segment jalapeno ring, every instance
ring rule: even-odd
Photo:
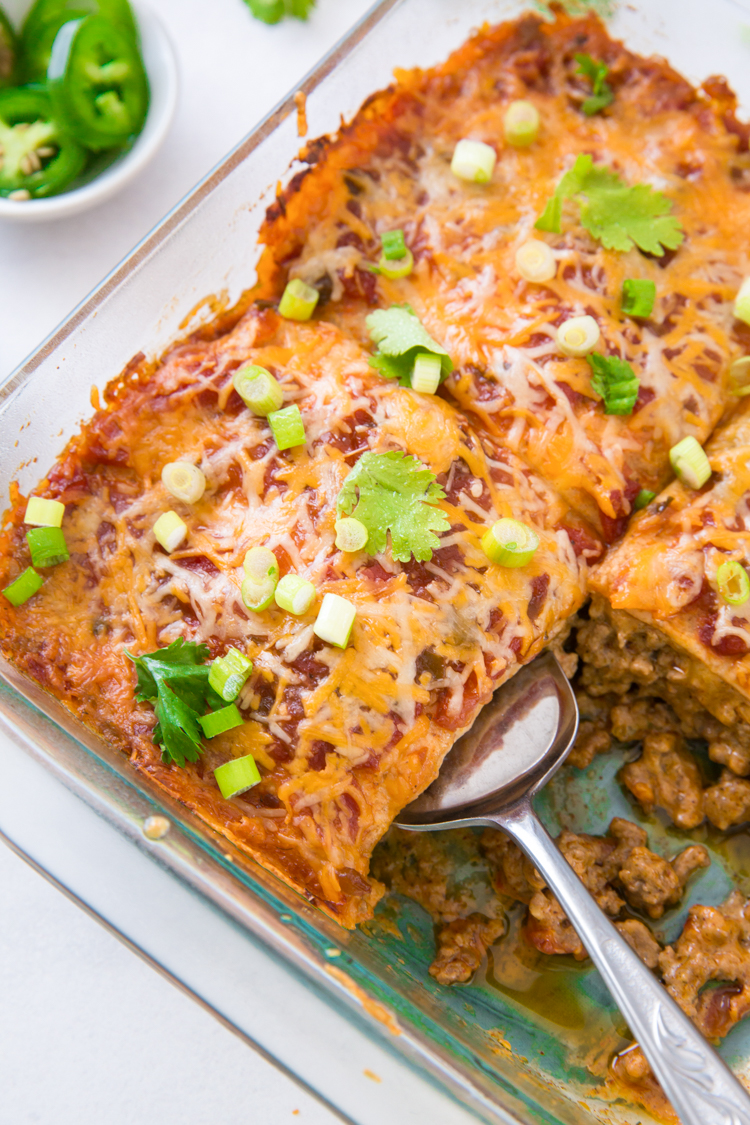
[[[0,90],[0,196],[18,199],[38,198],[53,195],[61,191],[81,173],[86,161],[86,151],[68,133],[64,124],[56,117],[49,94],[42,88],[23,87]]]
[[[82,20],[68,22],[60,29],[53,45],[47,77],[54,106],[60,118],[66,122],[73,136],[86,147],[96,151],[120,146],[142,130],[150,101],[148,82],[138,48],[132,40],[108,20],[100,16],[89,16]]]

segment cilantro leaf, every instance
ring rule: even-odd
[[[637,399],[640,385],[638,378],[630,364],[615,356],[606,356],[595,352],[585,356],[592,370],[591,381],[592,389],[603,398],[605,413],[612,415],[628,415],[632,413]]]
[[[163,762],[173,761],[183,767],[187,761],[196,761],[200,755],[202,732],[197,721],[207,710],[225,706],[224,702],[208,684],[210,665],[205,663],[209,653],[209,647],[179,638],[167,647],[136,657],[126,650],[126,654],[136,666],[137,678],[137,701],[153,703],[157,721],[153,734],[154,742],[162,746]]]
[[[573,197],[579,202],[581,224],[608,249],[628,251],[635,245],[642,251],[661,257],[665,248],[676,249],[681,245],[684,235],[677,219],[670,214],[672,204],[669,199],[646,184],[628,185],[605,166],[594,166],[591,155],[581,154],[577,158],[573,168],[563,175],[554,194],[535,225],[538,230],[561,233],[562,203]]]
[[[393,558],[406,563],[412,555],[417,561],[428,561],[440,544],[435,532],[449,531],[450,524],[444,512],[435,505],[446,496],[432,472],[416,458],[398,451],[382,454],[364,453],[346,479],[337,499],[337,516],[355,516],[368,530],[367,550],[373,555],[385,550],[389,532]]]
[[[198,713],[166,684],[162,682],[154,708],[158,723],[154,733],[154,740],[162,746],[162,757],[165,762],[173,761],[183,767],[187,761],[198,761],[202,748],[201,742],[202,731],[198,724]],[[157,741],[156,730],[159,736]]]
[[[408,305],[376,310],[365,319],[372,341],[378,346],[378,350],[368,362],[386,378],[398,380],[403,386],[410,386],[415,359],[418,354],[427,352],[441,357],[442,381],[452,372],[453,364],[446,350],[434,340]]]
[[[148,702],[156,699],[158,692],[157,681],[152,670],[152,666],[169,665],[168,669],[154,669],[162,674],[168,671],[176,672],[183,668],[199,667],[209,656],[208,646],[186,641],[180,637],[167,647],[159,649],[152,653],[136,658],[126,651],[126,655],[135,662],[138,681],[137,702]],[[207,675],[208,669],[204,669],[200,675]]]
[[[608,84],[604,83],[605,88],[600,94],[592,95],[587,98],[582,102],[580,107],[583,113],[587,116],[593,116],[611,104],[614,98],[614,94]]]
[[[369,365],[379,371],[384,378],[397,380],[403,386],[411,387],[411,378],[415,361],[410,356],[399,357],[382,354],[378,351],[369,359]]]
[[[611,87],[605,80],[610,69],[604,62],[595,60],[588,54],[576,54],[575,58],[578,65],[576,73],[585,77],[591,82],[592,90],[592,95],[583,101],[581,108],[582,112],[588,116],[594,115],[611,104],[614,99],[614,94]]]

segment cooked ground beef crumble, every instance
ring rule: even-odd
[[[527,905],[524,936],[540,952],[552,955],[570,954],[579,961],[589,956],[567,917],[533,864],[504,833],[489,828],[478,835],[469,830],[433,834],[411,833],[393,828],[375,856],[376,874],[392,891],[414,899],[428,911],[435,922],[437,953],[429,972],[442,984],[469,981],[489,946],[506,933],[505,911],[514,900]],[[647,964],[654,968],[660,946],[642,920],[623,915],[627,908],[658,920],[667,908],[679,902],[691,873],[710,864],[707,850],[698,844],[687,847],[669,862],[648,848],[646,831],[623,818],[614,818],[604,838],[564,831],[556,841],[564,855],[606,914],[616,920],[621,933]],[[453,861],[449,851],[456,840],[475,868],[482,870],[495,893],[485,905],[485,914],[473,909],[471,892],[452,885]]]

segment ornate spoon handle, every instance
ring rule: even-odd
[[[537,818],[528,802],[522,802],[502,813],[482,820],[505,830],[530,857],[558,899],[594,962],[683,1125],[750,1125],[750,1097],[729,1069],[620,935],[597,905]]]

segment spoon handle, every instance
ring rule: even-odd
[[[750,1125],[750,1098],[730,1070],[608,920],[567,862],[527,802],[521,802],[501,814],[485,819],[507,832],[531,859],[559,901],[600,973],[683,1125]]]

